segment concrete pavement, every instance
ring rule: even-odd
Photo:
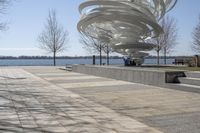
[[[28,67],[24,68],[0,68],[0,132],[15,132],[55,133],[200,133],[200,94],[150,86],[110,79],[97,77],[78,73],[68,72],[51,67]]]
[[[83,97],[46,80],[35,76],[21,69],[1,69],[0,92],[0,132],[6,133],[9,132],[17,133],[15,132],[38,133],[97,133],[134,133],[132,132],[141,133],[149,132],[152,133],[161,133],[161,132],[127,116],[123,116],[113,110],[87,99]],[[61,77],[66,76],[71,76],[78,75],[74,73],[69,73],[62,71],[54,69],[46,70],[48,69],[40,70],[39,75],[43,77],[47,76],[48,77],[56,76],[60,75]],[[67,83],[72,86],[75,87],[82,84]],[[113,80],[109,85],[113,84]],[[86,86],[85,84],[82,86]],[[124,84],[123,82],[120,83]]]

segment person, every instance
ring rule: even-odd
[[[133,60],[132,59],[131,66],[136,66],[136,62]]]
[[[124,66],[128,66],[129,64],[128,58],[124,57],[123,58],[124,62]]]
[[[127,66],[130,66],[131,64],[131,60],[128,56],[127,61]]]

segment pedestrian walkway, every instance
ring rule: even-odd
[[[75,93],[89,100],[104,106],[110,109],[123,116],[127,116],[132,119],[139,121],[142,123],[155,128],[165,133],[200,133],[200,94],[185,91],[181,91],[164,88],[131,83],[122,81],[98,77],[82,74],[70,72],[65,72],[53,69],[38,69],[30,68],[26,70],[54,84],[67,90]]]
[[[12,68],[1,68],[0,71],[0,132],[5,133],[23,133],[21,132],[30,133],[161,133],[160,131],[136,120],[130,117],[122,115],[107,107],[99,104],[91,100],[89,100],[65,88],[87,87],[87,85],[90,87],[99,87],[105,85],[111,86],[114,85],[135,85],[131,83],[119,81],[100,79],[100,83],[96,81],[93,85],[91,82],[84,82],[74,83],[76,82],[61,83],[58,85],[54,82],[64,79],[64,77],[80,77],[81,80],[93,79],[91,76],[83,75],[75,73],[62,71],[54,68],[29,68],[25,70]],[[95,78],[93,80],[97,80],[100,78]],[[30,72],[34,73],[34,75],[29,73]]]

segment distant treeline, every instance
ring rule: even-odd
[[[0,56],[0,59],[53,59],[53,57],[51,56],[17,56],[19,57],[11,56]],[[59,56],[57,57],[55,58],[57,59],[92,59],[92,56]],[[183,59],[181,58],[187,59],[185,58],[190,58],[193,56],[168,56],[167,59],[176,59],[180,58]],[[110,56],[110,59],[123,59],[123,57],[117,56]],[[156,56],[147,56],[149,57],[145,57],[145,59],[154,59],[158,57]],[[99,59],[99,56],[96,56],[96,59]],[[165,57],[161,56],[160,59],[162,59]],[[103,56],[103,58],[106,58],[106,56]]]
[[[0,56],[0,59],[53,59],[53,57],[51,56],[17,56],[19,57],[11,56]],[[57,59],[92,59],[92,56],[59,56],[57,57],[55,58]],[[110,59],[122,59],[122,57],[116,56],[110,56]],[[96,59],[99,59],[99,56],[96,56]],[[103,57],[106,58],[106,57],[107,56]]]
[[[184,59],[194,57],[192,56],[167,56],[167,59]],[[146,59],[154,59],[158,57],[156,56],[150,56],[146,57]],[[160,59],[164,59],[165,57],[164,56],[160,56]]]

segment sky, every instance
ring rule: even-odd
[[[68,41],[69,48],[60,55],[71,56],[83,56],[91,54],[84,50],[79,42],[79,34],[76,26],[80,18],[80,15],[78,11],[78,7],[84,0],[17,0],[16,2],[12,3],[5,14],[0,16],[2,21],[2,19],[8,23],[8,28],[6,31],[0,32],[0,55],[6,56],[35,55],[52,55],[43,51],[38,48],[38,43],[37,38],[44,28],[48,14],[49,9],[55,9],[57,13],[58,20],[69,33],[69,43]],[[175,18],[177,22],[178,32],[178,43],[171,55],[192,55],[196,54],[191,50],[192,36],[192,32],[194,28],[198,22],[198,17],[200,14],[200,0],[178,0],[178,2],[174,9],[167,14]]]

